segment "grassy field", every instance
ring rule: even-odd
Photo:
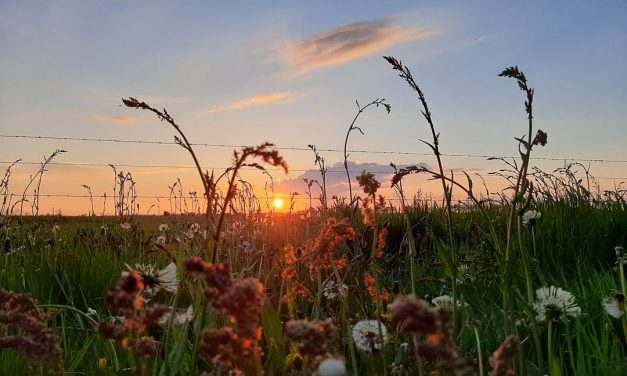
[[[627,373],[627,324],[624,244],[627,236],[626,191],[603,192],[590,188],[589,181],[574,179],[573,165],[549,175],[529,165],[532,147],[546,145],[546,133],[532,130],[532,91],[518,68],[508,68],[500,75],[515,79],[525,95],[529,126],[527,137],[518,139],[521,162],[510,164],[509,187],[497,201],[476,197],[469,177],[463,184],[445,175],[434,126],[425,98],[406,67],[391,57],[386,59],[417,94],[434,139],[426,143],[438,158],[436,169],[416,166],[397,170],[393,180],[402,205],[394,208],[376,195],[380,184],[365,170],[352,184],[349,199],[293,213],[258,212],[260,205],[236,187],[241,166],[262,167],[251,160],[286,168],[285,162],[270,143],[236,152],[233,167],[219,177],[200,173],[208,202],[207,213],[140,216],[128,211],[127,197],[116,199],[120,209],[115,217],[18,216],[2,208],[0,235],[3,247],[0,269],[0,374],[179,375],[482,375],[623,375]],[[402,177],[415,173],[426,173],[441,181],[445,199],[437,203],[404,197]],[[127,107],[151,111],[178,130],[180,144],[196,159],[191,145],[169,115],[131,97],[123,101]],[[451,185],[469,196],[468,202],[452,202]],[[378,99],[359,109],[358,116],[367,106],[390,108]],[[323,177],[324,161],[312,146]],[[226,188],[216,189],[223,176]]]

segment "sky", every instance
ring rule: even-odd
[[[316,145],[329,168],[329,195],[347,195],[342,150],[348,128],[360,106],[382,97],[392,106],[389,115],[382,107],[366,109],[356,121],[365,134],[350,133],[348,150],[389,151],[398,153],[350,153],[352,177],[364,169],[376,172],[389,198],[390,161],[400,166],[422,163],[435,167],[435,161],[420,139],[430,140],[430,130],[420,114],[416,96],[381,57],[390,54],[408,66],[427,98],[440,139],[441,151],[446,154],[514,156],[518,153],[515,139],[527,131],[522,94],[513,80],[497,77],[506,66],[519,66],[535,90],[534,126],[548,133],[548,146],[533,151],[539,158],[602,159],[610,162],[581,161],[607,190],[627,179],[627,26],[627,4],[621,1],[409,1],[225,2],[203,1],[0,1],[0,167],[3,172],[13,160],[23,160],[11,169],[9,191],[20,197],[40,162],[57,149],[67,150],[48,166],[41,183],[42,195],[86,195],[86,184],[94,195],[112,194],[114,174],[109,164],[133,176],[139,196],[167,196],[178,177],[183,186],[182,192],[200,191],[200,183],[187,152],[175,145],[18,138],[6,136],[38,136],[171,142],[175,131],[152,114],[124,107],[120,99],[133,96],[158,108],[166,108],[193,143],[228,146],[196,146],[202,167],[219,171],[232,163],[233,145],[257,145],[267,141],[276,144],[292,169],[288,175],[271,168],[272,180],[257,171],[243,171],[242,178],[252,183],[261,198],[272,181],[275,195],[283,198],[296,191],[301,207],[308,202],[303,178],[320,179],[309,144]],[[82,197],[40,197],[40,213],[84,214],[90,210],[89,199]],[[502,163],[475,157],[444,156],[444,169],[483,175],[504,167]],[[438,198],[441,194],[426,177],[408,177],[407,190]],[[168,198],[141,198],[140,211],[168,209]],[[565,161],[540,159],[533,164],[547,172],[563,166]],[[95,212],[112,214],[112,203],[97,199]],[[491,190],[498,191],[504,182],[489,176],[484,178]]]

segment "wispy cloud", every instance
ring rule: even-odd
[[[385,18],[379,20],[349,24],[326,31],[303,41],[296,42],[289,45],[284,49],[284,56],[289,67],[287,74],[300,75],[323,68],[337,65],[382,51],[394,45],[434,35],[436,33],[419,28],[413,28],[394,26],[394,18]]]
[[[95,116],[96,120],[103,122],[109,123],[113,123],[119,125],[132,125],[141,122],[141,119],[137,117],[120,115],[114,116],[100,115]]]
[[[238,110],[251,107],[255,107],[273,104],[283,104],[292,102],[301,99],[305,96],[303,93],[283,92],[276,92],[274,93],[258,95],[246,98],[229,103],[209,108],[201,112],[202,115],[206,115],[221,112]]]

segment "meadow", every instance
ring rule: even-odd
[[[500,75],[515,82],[524,95],[528,126],[524,137],[515,139],[519,160],[502,160],[504,168],[497,172],[509,185],[495,196],[479,194],[470,175],[449,174],[439,148],[439,135],[424,95],[408,68],[395,58],[385,58],[415,94],[431,139],[422,141],[435,156],[438,165],[397,167],[392,182],[400,201],[396,206],[376,194],[381,184],[367,170],[349,184],[349,196],[344,198],[326,198],[324,157],[312,146],[321,179],[307,184],[321,197],[305,210],[261,211],[262,203],[237,173],[245,166],[264,170],[267,166],[287,168],[286,162],[271,143],[234,151],[233,166],[221,173],[203,171],[190,141],[171,115],[133,97],[123,100],[128,108],[152,113],[176,132],[175,140],[195,163],[204,192],[203,199],[173,205],[178,210],[162,215],[143,216],[133,212],[133,186],[121,176],[118,196],[112,198],[116,216],[92,215],[78,217],[21,215],[16,211],[26,198],[9,193],[10,169],[2,180],[0,294],[0,374],[179,375],[620,375],[627,374],[627,283],[625,279],[627,220],[626,189],[619,185],[614,191],[601,191],[584,166],[574,163],[548,173],[532,166],[532,151],[547,144],[547,133],[533,128],[533,90],[518,67],[506,68]],[[435,202],[404,194],[403,178],[411,174],[426,174],[441,182],[444,199]],[[346,136],[345,151],[351,132],[360,131],[357,120],[366,109],[390,110],[389,104],[379,99],[359,108]],[[453,186],[469,198],[461,203],[452,199]]]

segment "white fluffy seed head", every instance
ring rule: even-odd
[[[344,376],[346,373],[346,368],[345,363],[337,359],[332,358],[328,358],[321,362],[318,368],[318,374],[321,376]]]

